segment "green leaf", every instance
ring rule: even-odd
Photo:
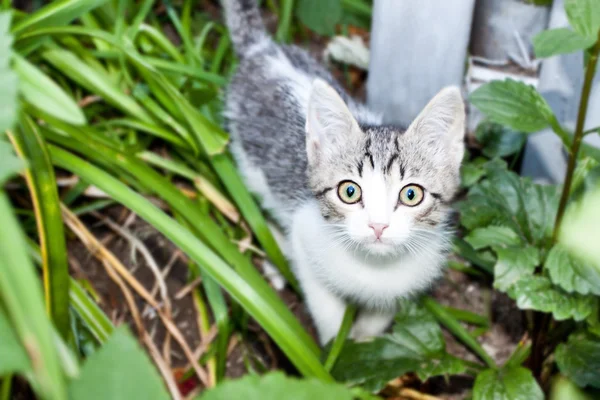
[[[67,25],[75,19],[107,2],[109,0],[63,0],[59,1],[54,1],[44,7],[22,19],[13,27],[12,32],[17,36],[24,31],[42,28],[42,27]]]
[[[342,6],[340,0],[297,0],[296,14],[302,23],[312,30],[319,34],[330,36],[335,33],[335,28],[342,16]]]
[[[169,399],[161,378],[143,350],[125,327],[117,329],[114,333],[102,347],[88,358],[81,371],[79,378],[73,381],[70,386],[70,398],[77,400],[81,399],[90,400],[99,399],[127,400],[136,398],[145,399]]]
[[[578,385],[582,387],[589,386],[600,388],[600,340],[599,338],[580,333],[570,335],[567,343],[563,343],[558,346],[555,354],[557,363],[560,371],[571,379]]]
[[[505,226],[511,229],[523,239],[534,245],[543,244],[551,237],[560,192],[558,186],[534,184],[529,178],[523,178],[512,172],[507,170],[504,162],[497,160],[486,163],[487,178],[472,187],[465,201],[459,203],[458,208],[461,213],[461,223],[470,230],[491,225]]]
[[[545,312],[552,313],[556,320],[563,320],[571,318],[580,321],[588,317],[593,311],[597,301],[597,298],[568,293],[553,285],[548,278],[540,276],[527,276],[522,278],[506,291],[510,297],[516,301],[518,307],[522,309],[530,309]]]
[[[473,400],[544,400],[544,394],[529,369],[521,367],[498,370],[489,369],[482,372],[477,376],[473,390]]]
[[[592,46],[596,41],[592,38],[583,36],[567,28],[558,28],[549,30],[543,31],[533,38],[533,42],[535,53],[538,58],[548,57],[560,54],[564,54],[586,49]]]
[[[355,398],[352,391],[341,384],[324,382],[316,379],[301,379],[286,377],[282,372],[272,372],[263,376],[249,375],[237,380],[229,381],[225,382],[202,394],[197,400],[228,400],[233,399],[256,400],[278,400],[282,399],[291,400],[308,400],[317,399],[340,400],[351,400]]]
[[[575,292],[585,295],[590,294],[600,295],[600,268],[590,263],[581,260],[561,245],[559,243],[550,250],[545,263],[545,267],[548,271],[551,279],[553,283],[570,293]]]
[[[0,136],[0,189],[5,182],[13,176],[17,174],[24,169],[26,164],[19,158],[14,154],[12,147],[9,143],[1,139],[1,133]]]
[[[25,99],[34,106],[51,115],[64,121],[77,125],[81,125],[86,123],[85,117],[82,111],[72,98],[68,95],[52,80],[39,69],[22,57],[16,56],[14,59],[13,68],[20,79],[20,87],[21,93]]]
[[[470,187],[476,183],[484,176],[486,172],[484,168],[482,168],[480,164],[473,162],[463,162],[460,172],[461,174],[461,182],[462,186],[466,188]]]
[[[552,400],[592,400],[595,398],[590,394],[586,393],[581,389],[571,380],[561,375],[554,378],[551,389],[549,399]]]
[[[332,371],[333,376],[340,380],[352,384],[359,384],[369,391],[376,391],[384,387],[388,381],[405,373],[413,371],[417,373],[420,379],[425,380],[434,375],[454,374],[463,372],[465,367],[461,360],[446,353],[444,340],[440,326],[430,312],[412,302],[404,301],[399,312],[396,317],[392,333],[376,338],[368,342],[347,342],[342,351]]]
[[[600,246],[598,246],[598,228],[600,225],[600,197],[600,186],[599,188],[587,194],[579,201],[570,205],[565,215],[561,229],[559,238],[559,242],[569,249],[572,253],[577,255],[584,260],[594,265],[596,269],[600,269]]]
[[[524,145],[527,139],[527,135],[522,132],[518,132],[496,123],[490,122],[484,122],[479,124],[475,132],[475,135],[478,141],[482,146],[482,153],[489,158],[504,157],[520,152]]]
[[[596,40],[598,39],[598,32],[600,29],[600,8],[597,0],[565,0],[565,9],[570,23],[576,32],[580,34],[581,36]]]
[[[494,121],[518,131],[529,132],[539,131],[549,125],[555,118],[548,104],[533,86],[510,79],[503,81],[494,81],[481,86],[470,95],[470,101],[482,112]]]
[[[12,373],[23,373],[31,371],[31,363],[25,350],[22,346],[2,309],[0,309],[0,377]]]
[[[0,13],[0,87],[2,90],[0,93],[0,140],[5,131],[12,127],[16,117],[17,107],[17,98],[18,82],[16,74],[10,70],[10,64],[12,53],[11,49],[12,41],[12,36],[8,33],[11,21],[11,14],[8,12]],[[2,169],[0,169],[0,185],[1,181]]]
[[[495,249],[498,257],[498,260],[495,266],[494,273],[495,277],[494,282],[494,288],[505,291],[525,276],[532,275],[536,267],[540,263],[539,256],[539,249],[530,246],[523,248],[516,247],[508,248],[499,248]]]
[[[522,242],[519,236],[510,228],[503,226],[487,226],[489,227],[477,228],[470,232],[465,238],[465,239],[473,248],[477,250],[488,247],[498,247],[517,246],[521,244]]]

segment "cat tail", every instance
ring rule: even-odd
[[[221,0],[225,11],[226,22],[236,53],[240,58],[249,57],[261,52],[271,46],[273,43],[264,26],[256,0]]]

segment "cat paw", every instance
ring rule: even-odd
[[[271,285],[276,291],[280,291],[284,289],[286,282],[283,276],[275,266],[265,259],[262,264],[263,274],[269,281]]]

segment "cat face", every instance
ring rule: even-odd
[[[386,126],[359,126],[337,93],[324,82],[316,80],[309,103],[307,121],[307,151],[309,163],[308,173],[310,186],[319,204],[321,212],[327,223],[326,229],[352,251],[361,250],[370,254],[385,256],[426,249],[428,238],[443,231],[450,210],[448,204],[459,186],[459,170],[464,151],[464,109],[459,90],[452,88],[443,90],[433,99],[406,131]]]

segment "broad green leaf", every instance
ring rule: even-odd
[[[565,8],[570,24],[573,26],[574,30],[582,36],[596,40],[598,39],[598,32],[600,29],[600,7],[597,0],[565,0]]]
[[[17,111],[17,100],[18,82],[16,74],[10,70],[10,64],[12,53],[11,49],[12,41],[12,36],[8,33],[11,21],[11,14],[8,12],[0,13],[0,88],[3,88],[0,92],[0,140],[7,129],[11,128],[15,120]],[[1,183],[2,169],[0,169],[0,185]]]
[[[472,187],[465,201],[459,203],[458,207],[461,213],[461,222],[467,229],[471,230],[491,225],[508,227],[529,243],[536,245],[545,243],[551,235],[560,192],[558,186],[534,184],[529,178],[523,178],[508,170],[503,162],[497,160],[486,164],[487,178]]]
[[[82,111],[72,98],[68,95],[52,80],[39,69],[22,57],[18,56],[14,58],[13,68],[20,79],[20,91],[26,101],[45,112],[61,120],[77,125],[81,125],[86,123],[85,117]]]
[[[570,252],[560,244],[556,244],[550,251],[545,262],[545,267],[548,271],[551,279],[554,284],[571,293],[576,292],[584,295],[589,294],[600,295],[600,267],[582,260]]]
[[[109,0],[62,0],[58,1],[54,1],[42,8],[19,21],[12,29],[13,33],[17,35],[27,30],[38,29],[43,27],[67,25],[75,19],[107,2]]]
[[[454,374],[463,372],[465,367],[461,360],[446,353],[444,340],[441,329],[433,316],[428,311],[414,303],[405,301],[396,317],[392,333],[374,339],[368,342],[347,342],[342,351],[332,371],[333,376],[340,380],[352,384],[359,384],[368,390],[376,391],[382,388],[389,380],[408,372],[416,372],[421,379],[425,380],[434,375]]]
[[[593,400],[598,397],[594,397],[590,394],[586,393],[580,388],[571,380],[561,375],[554,378],[550,392],[549,399],[552,400]]]
[[[498,259],[494,269],[494,287],[502,291],[506,291],[514,284],[524,277],[532,275],[536,267],[540,263],[539,256],[539,250],[534,247],[530,246],[523,248],[518,247],[500,248],[495,249]]]
[[[519,236],[510,228],[503,226],[488,226],[481,228],[477,228],[470,232],[465,238],[465,239],[473,248],[477,250],[488,247],[492,247],[496,248],[500,247],[517,246],[521,244],[522,242]]]
[[[473,390],[473,400],[544,400],[544,394],[532,374],[530,370],[522,367],[497,370],[489,369],[482,372],[477,376]]]
[[[598,269],[600,268],[600,247],[598,244],[598,238],[600,234],[600,206],[600,186],[599,188],[587,194],[578,202],[571,204],[567,210],[563,221],[559,238],[559,242],[570,250],[573,254],[577,254],[582,259],[592,264]]]
[[[593,45],[595,41],[593,38],[583,36],[567,28],[558,28],[549,30],[543,31],[533,38],[533,42],[535,53],[538,58],[548,57],[560,54],[564,54],[586,49]]]
[[[483,122],[476,128],[475,135],[478,141],[482,146],[481,150],[484,155],[490,158],[499,157],[505,157],[519,152],[523,147],[527,139],[527,134],[515,131],[497,123],[489,122]]]
[[[103,346],[88,358],[83,367],[79,378],[73,381],[70,386],[70,398],[74,400],[92,400],[97,399],[128,400],[136,398],[143,399],[170,399],[161,378],[146,354],[135,339],[131,335],[125,327],[116,330]]]
[[[296,15],[304,25],[321,35],[325,35],[332,36],[335,32],[335,28],[342,16],[342,6],[340,0],[298,0],[296,7]]]
[[[24,169],[26,164],[19,158],[14,154],[12,146],[9,143],[2,139],[3,134],[0,134],[0,190],[4,183],[13,176],[17,174]]]
[[[20,373],[29,372],[31,369],[30,361],[26,352],[17,337],[6,316],[0,307],[0,377],[1,377],[10,373]]]
[[[507,292],[510,297],[516,301],[518,307],[522,309],[530,309],[550,313],[552,313],[556,320],[565,320],[571,318],[580,321],[588,317],[593,311],[597,302],[597,298],[590,296],[584,296],[577,294],[570,294],[553,285],[548,278],[540,276],[525,276],[509,288]]]
[[[474,162],[463,162],[460,172],[461,174],[461,183],[463,187],[467,188],[472,186],[484,176],[486,172],[484,168],[481,167],[481,165]]]
[[[549,125],[555,118],[548,104],[533,86],[510,79],[503,81],[494,81],[481,86],[470,95],[470,101],[482,112],[492,120],[518,131],[529,132],[539,131]]]
[[[253,375],[248,375],[240,379],[222,383],[202,394],[197,400],[230,400],[234,399],[255,400],[310,400],[317,399],[340,400],[351,400],[355,398],[353,392],[342,384],[325,382],[315,379],[301,379],[286,377],[282,372],[272,372],[263,376]]]
[[[600,339],[592,336],[579,333],[570,335],[567,343],[563,343],[558,346],[555,354],[557,363],[560,371],[571,379],[581,387],[590,386],[600,388]]]

